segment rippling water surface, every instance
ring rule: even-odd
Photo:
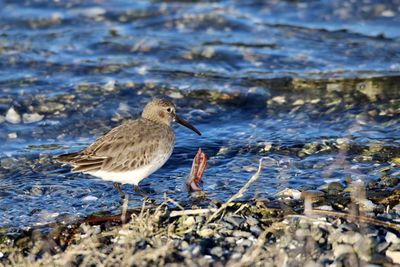
[[[269,157],[261,176],[243,198],[267,197],[286,187],[315,188],[333,180],[343,181],[347,177],[366,180],[377,179],[384,173],[399,176],[399,168],[390,163],[399,156],[400,118],[400,1],[149,1],[2,1],[0,5],[0,226],[26,227],[102,211],[118,212],[119,197],[111,183],[87,175],[74,173],[51,160],[53,155],[82,149],[108,129],[139,115],[144,104],[155,96],[168,95],[178,106],[180,114],[204,133],[200,138],[185,128],[175,126],[177,141],[173,155],[166,165],[142,183],[142,188],[160,202],[165,194],[183,203],[189,201],[183,185],[197,149],[201,147],[209,157],[203,188],[213,198],[222,201],[236,192],[256,170],[260,157]],[[140,205],[141,197],[130,193],[130,206]],[[131,187],[126,185],[123,190],[131,193]]]

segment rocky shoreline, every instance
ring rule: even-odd
[[[315,190],[302,191],[287,188],[269,199],[257,199],[244,203],[234,198],[225,203],[212,202],[206,207],[183,207],[168,197],[159,205],[144,202],[142,207],[127,211],[127,201],[122,206],[121,215],[94,215],[72,224],[60,224],[49,233],[31,230],[11,239],[7,234],[2,234],[0,266],[43,266],[47,265],[62,266],[148,266],[152,265],[219,266],[391,266],[400,265],[400,189],[394,180],[392,189],[382,188],[387,181],[381,178],[372,189],[370,184],[364,185],[358,181],[344,185],[334,182]],[[206,200],[204,195],[197,192],[191,197],[200,203]]]

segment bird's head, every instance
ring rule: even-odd
[[[186,121],[182,119],[176,115],[176,107],[171,101],[164,99],[154,99],[145,105],[142,115],[142,117],[156,122],[165,124],[169,126],[174,121],[192,130],[199,135],[202,135],[196,128]]]

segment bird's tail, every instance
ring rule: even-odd
[[[71,163],[75,161],[80,158],[81,153],[80,151],[78,152],[68,153],[59,155],[54,157],[54,161],[55,160],[61,163]]]

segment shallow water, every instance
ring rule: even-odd
[[[389,162],[399,156],[400,118],[400,18],[399,1],[367,1],[331,3],[327,1],[242,1],[133,1],[2,1],[0,8],[0,226],[27,227],[103,211],[118,212],[120,198],[111,184],[85,174],[70,173],[70,169],[53,162],[52,155],[82,149],[105,131],[129,118],[138,117],[144,104],[154,96],[168,95],[177,104],[179,114],[200,129],[204,136],[199,137],[185,128],[175,126],[177,141],[173,155],[166,165],[142,183],[142,188],[160,202],[164,193],[182,203],[190,203],[184,184],[197,150],[200,146],[209,157],[203,188],[213,198],[222,201],[238,191],[256,170],[260,157],[267,157],[262,174],[243,198],[268,197],[286,187],[315,188],[329,181],[342,181],[349,176],[353,179],[378,179],[383,174],[399,175],[399,168]],[[38,113],[38,122],[14,124],[4,120],[7,112],[12,106],[19,115]],[[130,206],[141,205],[141,198],[133,193],[130,186],[123,186],[123,190],[130,193]]]

